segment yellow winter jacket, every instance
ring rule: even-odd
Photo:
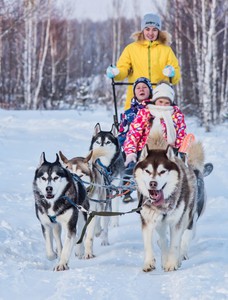
[[[164,76],[162,72],[166,65],[170,65],[174,67],[175,71],[175,75],[172,79],[172,84],[177,84],[181,77],[179,64],[177,59],[173,51],[169,45],[169,34],[162,30],[159,34],[159,39],[155,41],[151,42],[146,40],[138,40],[126,46],[121,55],[116,65],[120,72],[115,78],[116,81],[121,81],[128,77],[128,83],[133,83],[140,77],[147,77],[151,82],[155,84],[161,80],[165,80],[169,81],[168,77]],[[126,111],[130,106],[131,99],[133,98],[133,88],[130,84],[127,89],[127,94],[125,106]]]

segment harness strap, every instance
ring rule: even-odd
[[[52,216],[48,215],[49,219],[50,219],[51,223],[57,223],[56,218],[57,216],[56,215]]]
[[[91,211],[89,214],[89,218],[88,218],[86,223],[83,228],[80,238],[77,243],[78,244],[82,243],[87,227],[95,215],[96,216],[118,216],[127,214],[135,212],[139,212],[142,208],[141,206],[126,212],[104,212],[106,211],[101,212]]]

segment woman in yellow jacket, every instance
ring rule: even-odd
[[[164,31],[161,31],[161,21],[159,16],[154,14],[146,14],[141,23],[141,31],[133,34],[132,36],[136,41],[125,47],[118,61],[116,66],[109,66],[106,71],[107,76],[110,78],[115,78],[115,80],[120,81],[128,77],[128,82],[131,83],[135,82],[140,77],[147,77],[153,85],[162,80],[166,80],[172,77],[172,84],[176,84],[180,79],[180,69],[178,61],[173,51],[170,46],[171,38],[168,32]],[[126,111],[130,106],[131,99],[133,98],[133,93],[132,86],[129,86],[127,90],[127,96],[125,106]]]

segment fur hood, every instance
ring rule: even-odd
[[[171,34],[166,31],[159,31],[159,35],[157,41],[161,44],[168,46],[172,45],[171,44]],[[143,33],[141,30],[140,32],[136,32],[131,35],[131,38],[136,42],[144,42],[145,40],[143,34]]]

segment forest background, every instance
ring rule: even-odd
[[[123,0],[110,0],[111,8],[109,16],[105,19],[101,16],[98,20],[76,18],[71,12],[78,7],[70,5],[66,6],[59,5],[58,1],[48,0],[0,0],[0,108],[10,109],[89,109],[99,104],[104,105],[110,110],[113,106],[113,92],[111,82],[105,75],[105,71],[108,65],[116,62],[124,47],[132,41],[130,37],[132,33],[139,30],[142,16],[139,9],[139,2],[133,1],[132,7],[133,13],[132,17],[127,16]],[[198,117],[206,131],[210,131],[210,127],[220,123],[228,118],[228,73],[227,69],[228,39],[228,2],[221,0],[196,0],[190,1],[170,0],[163,3],[149,0],[151,7],[156,7],[162,19],[162,29],[171,33],[173,39],[172,46],[181,66],[182,78],[179,84],[175,87],[177,95],[178,103],[184,113]],[[117,86],[116,90],[119,107],[124,103],[126,86]]]

